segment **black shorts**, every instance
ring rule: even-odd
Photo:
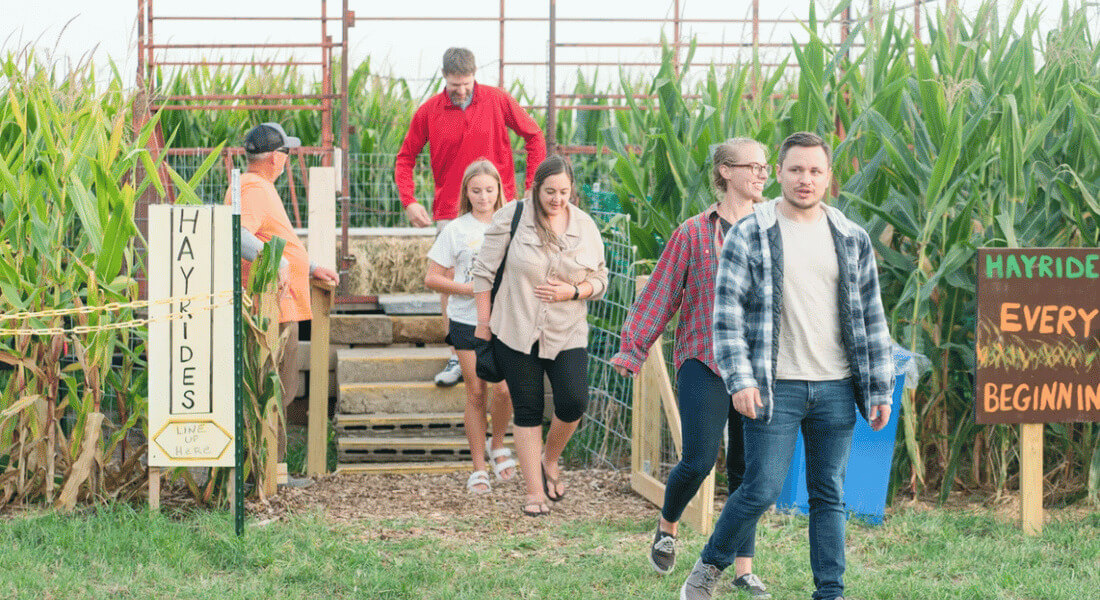
[[[471,351],[475,349],[475,326],[449,320],[449,328],[445,341],[456,350],[469,350]]]

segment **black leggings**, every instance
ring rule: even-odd
[[[538,343],[533,344],[530,354],[516,351],[494,337],[494,356],[508,386],[512,401],[515,425],[521,427],[533,427],[542,425],[544,410],[544,372],[551,384],[555,416],[563,422],[571,423],[580,419],[588,404],[587,349],[582,347],[560,351],[554,359],[543,359],[538,357]]]

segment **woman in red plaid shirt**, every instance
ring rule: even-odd
[[[674,360],[677,370],[678,397],[683,444],[681,461],[670,472],[662,511],[649,556],[651,565],[661,575],[670,573],[675,563],[675,537],[680,516],[713,466],[728,422],[727,472],[731,494],[741,482],[744,470],[741,416],[733,407],[714,360],[712,326],[715,281],[718,260],[725,235],[735,222],[753,211],[754,204],[762,201],[768,168],[764,145],[750,138],[733,138],[716,147],[714,154],[713,181],[720,200],[678,227],[667,244],[651,276],[624,322],[620,350],[610,362],[622,376],[637,375],[653,344],[674,314],[680,313],[675,339]],[[768,597],[763,585],[751,571],[753,549],[750,544],[737,554],[735,584],[756,597]]]

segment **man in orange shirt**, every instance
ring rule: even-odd
[[[299,138],[289,136],[278,123],[269,122],[256,126],[246,134],[244,147],[248,164],[247,171],[240,176],[241,191],[242,256],[248,261],[254,259],[261,245],[276,236],[286,241],[279,273],[279,292],[278,296],[280,335],[289,330],[279,366],[280,381],[283,389],[284,407],[296,394],[298,383],[297,355],[298,343],[298,322],[311,319],[309,277],[313,277],[335,284],[339,284],[339,276],[335,271],[312,263],[304,246],[295,233],[282,202],[273,184],[283,172],[288,158],[287,149],[301,145]],[[285,431],[279,431],[278,458],[281,463],[285,455]],[[248,280],[248,262],[242,265],[242,280]],[[232,202],[229,191],[226,200]]]

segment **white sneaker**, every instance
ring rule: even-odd
[[[437,386],[444,387],[451,387],[464,380],[463,379],[461,368],[457,357],[452,356],[442,371],[435,376],[434,381]]]

